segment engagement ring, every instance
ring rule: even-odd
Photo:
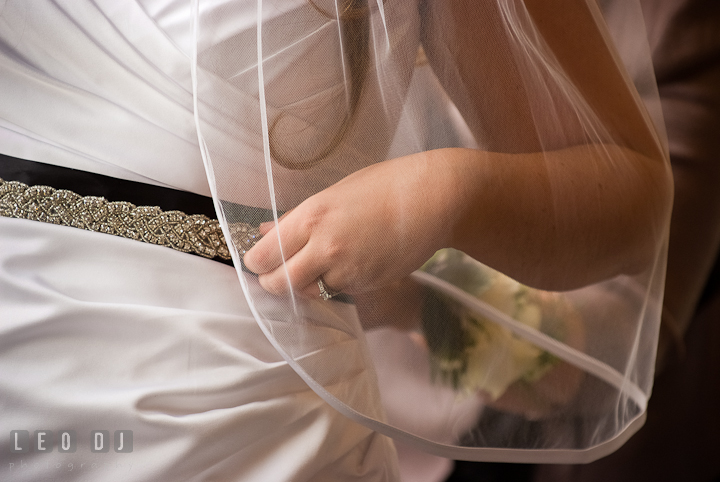
[[[328,285],[324,283],[322,277],[320,277],[317,282],[320,292],[320,296],[323,300],[327,301],[341,293],[338,291],[332,290]]]

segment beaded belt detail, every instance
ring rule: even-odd
[[[164,211],[158,206],[137,206],[128,202],[109,202],[103,197],[83,196],[68,190],[62,190],[43,185],[29,186],[21,182],[0,180],[0,216],[38,221],[88,230],[128,238],[210,258],[232,259],[218,220],[202,215],[189,215],[179,211]],[[229,225],[231,236],[241,256],[261,238],[258,228],[246,223],[236,222]]]

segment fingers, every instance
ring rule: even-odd
[[[317,281],[321,276],[332,291],[343,288],[338,283],[347,278],[336,269],[329,273],[332,256],[328,249],[322,247],[324,236],[312,235],[317,229],[317,223],[307,222],[313,216],[300,208],[295,210],[285,213],[276,225],[272,222],[262,223],[259,228],[263,238],[244,255],[244,263],[247,268],[258,275],[261,286],[269,292],[278,295],[288,294],[292,288],[298,293],[308,297],[316,297],[321,296]]]
[[[275,221],[267,221],[269,222],[264,222],[259,225],[258,228],[262,236],[264,236],[276,225]],[[278,223],[280,222],[294,210],[294,208],[281,215],[278,219]]]
[[[269,292],[278,295],[288,294],[292,286],[297,292],[309,297],[316,297],[320,294],[317,279],[329,269],[327,257],[321,255],[322,251],[310,238],[310,230],[304,227],[297,217],[287,217],[287,212],[281,219],[280,223],[276,227],[273,222],[261,224],[260,229],[264,236],[254,247],[245,254],[244,261],[247,268],[259,275],[259,281],[262,287]],[[278,234],[280,238],[280,244],[278,240]]]
[[[263,235],[262,239],[244,255],[244,264],[251,271],[259,275],[271,272],[281,266],[284,260],[292,257],[307,243],[310,233],[294,223],[292,217],[284,219],[275,227],[272,222],[262,224],[260,230]],[[278,235],[281,241],[278,242]]]
[[[338,289],[335,285],[331,285],[325,281],[326,275],[322,275],[315,279],[314,282],[306,286],[300,292],[305,296],[311,298],[321,297],[325,300],[332,298],[342,293],[348,294],[341,289]]]
[[[269,222],[264,222],[259,225],[258,228],[260,232],[261,235],[264,236],[275,226],[275,222],[273,221],[267,221]]]
[[[299,292],[308,297],[319,297],[319,289],[317,283],[318,278],[323,274],[328,267],[311,245],[307,244],[282,265],[271,271],[260,275],[259,280],[262,287],[272,293],[280,295],[288,293],[291,286]]]

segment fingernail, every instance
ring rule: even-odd
[[[268,221],[270,222],[265,222],[261,223],[258,227],[259,231],[264,235],[271,230],[274,226],[274,221]]]

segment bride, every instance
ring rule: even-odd
[[[445,456],[492,460],[494,448],[519,454],[556,447],[570,457],[598,446],[597,457],[641,421],[659,305],[671,185],[662,136],[651,119],[653,104],[632,83],[595,3],[563,0],[424,1],[318,0],[178,2],[174,0],[26,2],[7,0],[0,11],[0,212],[0,431],[11,436],[0,442],[0,473],[13,480],[396,480],[399,475],[393,437]],[[475,402],[462,423],[453,414],[464,403],[427,379],[432,394],[423,402],[441,418],[440,430],[428,434],[420,418],[403,425],[393,414],[417,403],[410,392],[390,397],[385,377],[408,377],[398,362],[387,366],[363,330],[403,330],[424,348],[417,322],[425,291],[413,273],[442,248],[454,248],[536,290],[574,291],[582,301],[585,343],[556,342],[559,360],[593,359],[607,385],[585,383],[552,409],[552,421],[531,440],[490,442],[473,429],[483,409]],[[623,316],[597,308],[613,296],[586,296],[627,285],[635,298],[614,302]],[[567,436],[579,419],[593,421],[595,437]],[[524,407],[507,412],[541,424]],[[604,398],[595,404],[592,390],[604,390]]]

